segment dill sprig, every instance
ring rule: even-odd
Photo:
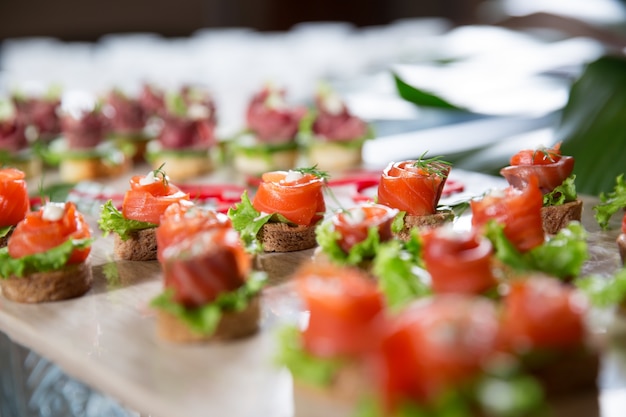
[[[327,182],[330,177],[330,175],[328,172],[319,170],[316,163],[313,167],[309,167],[299,168],[294,171],[296,171],[304,175],[305,174],[309,174],[321,179],[325,182]]]
[[[443,160],[441,156],[438,156],[430,158],[425,158],[428,151],[426,151],[415,161],[413,165],[418,168],[425,171],[430,175],[435,175],[441,177],[447,177],[449,171],[452,164],[450,162]]]
[[[167,175],[163,169],[165,162],[158,167],[158,168],[153,171],[154,177],[157,178],[160,176],[164,186],[167,187],[169,184],[169,180]]]
[[[542,147],[534,151],[533,156],[533,161],[535,160],[538,153],[544,154],[543,155],[543,160],[546,160],[552,163],[556,161],[556,157],[560,155],[560,153],[559,152],[554,150],[555,149],[550,149]]]

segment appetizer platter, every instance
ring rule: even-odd
[[[295,378],[279,357],[281,328],[300,326],[307,321],[321,331],[311,304],[308,309],[303,303],[319,297],[319,284],[300,277],[309,274],[336,274],[336,266],[315,270],[328,260],[350,263],[351,270],[344,275],[366,295],[375,285],[373,280],[358,283],[372,271],[377,275],[376,249],[386,242],[404,242],[410,247],[415,236],[406,225],[450,228],[441,236],[424,232],[424,258],[428,268],[430,248],[454,233],[488,226],[468,213],[455,216],[449,208],[470,200],[474,213],[499,211],[490,207],[511,195],[515,197],[506,210],[522,209],[520,201],[532,193],[511,189],[505,179],[455,169],[439,159],[420,159],[390,164],[387,168],[351,177],[349,172],[330,180],[314,168],[264,173],[250,197],[246,186],[228,190],[241,193],[220,210],[230,218],[196,212],[190,189],[225,183],[245,183],[231,167],[222,167],[178,187],[169,181],[164,168],[138,165],[130,172],[99,185],[123,194],[121,201],[101,196],[78,197],[77,208],[93,203],[84,216],[93,234],[87,260],[91,269],[90,289],[75,298],[52,302],[20,303],[0,296],[0,329],[14,340],[58,364],[65,372],[117,399],[129,409],[157,417],[222,415],[237,416],[350,416],[354,411],[350,405],[329,401],[329,396],[294,396]],[[183,292],[167,293],[168,289],[181,290],[176,277],[187,274],[199,265],[208,270],[232,267],[238,271],[229,291],[237,291],[250,285],[245,277],[252,267],[265,274],[263,288],[246,289],[250,302],[258,302],[253,318],[255,323],[240,334],[200,344],[172,330],[172,317],[159,318],[161,308],[168,313],[206,302]],[[612,276],[622,266],[616,242],[620,228],[601,230],[591,209],[602,201],[595,197],[577,196],[583,205],[581,224],[585,227],[588,257],[576,275]],[[626,406],[626,376],[621,383],[565,397],[559,415],[612,417]],[[442,180],[435,181],[423,209],[412,212],[389,201],[396,196],[411,193],[414,175],[448,179],[446,191]],[[521,244],[524,251],[544,245],[541,217],[536,219],[542,238],[523,236],[521,243],[513,239],[519,224],[492,231]],[[362,217],[373,226],[353,243],[336,237]],[[309,198],[306,213],[276,197],[301,193],[312,184],[315,191]],[[130,219],[140,232],[125,238],[108,225],[111,217]],[[619,355],[604,348],[601,372],[621,373]],[[307,227],[307,238],[281,236],[286,223],[296,225],[292,229]],[[606,323],[591,326],[593,337],[608,345]],[[473,303],[442,301],[443,309],[475,309]],[[471,290],[480,293],[495,288],[495,279],[487,279]],[[156,246],[151,255],[134,260],[125,254]],[[145,212],[173,195],[177,197],[157,214]],[[138,235],[160,223],[149,244]],[[363,347],[352,341],[344,347],[348,353],[360,352]],[[375,301],[373,295],[369,301],[381,309],[383,304],[396,305],[397,300]],[[536,198],[538,216],[543,195],[538,187],[532,198]],[[140,249],[127,249],[123,245],[137,237]],[[305,241],[314,243],[305,247],[277,246]],[[211,257],[229,260],[227,266],[212,264]],[[234,243],[230,236],[237,229],[243,242]],[[73,211],[74,202],[51,211]],[[520,320],[509,316],[508,327],[515,329]],[[178,240],[181,232],[192,233],[194,238]],[[479,241],[468,240],[463,245],[482,247]],[[576,235],[576,227],[566,228],[565,234]],[[396,334],[386,334],[386,342],[392,343]],[[361,247],[365,252],[354,256],[354,247]],[[432,266],[433,288],[438,273]],[[511,293],[524,293],[523,289],[511,288]],[[141,199],[151,199],[151,204],[139,203]],[[225,321],[229,313],[223,311],[220,317]],[[387,352],[383,350],[380,357],[387,361]],[[171,307],[174,300],[185,306]],[[255,254],[244,256],[244,248]],[[234,229],[222,226],[231,221]],[[247,306],[233,313],[249,311]],[[359,338],[369,337],[365,329]],[[525,185],[535,180],[522,179]],[[216,223],[221,237],[216,238]]]

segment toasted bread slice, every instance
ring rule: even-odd
[[[174,152],[159,152],[154,154],[151,158],[151,164],[154,169],[158,169],[160,166],[164,165],[170,179],[174,181],[181,181],[198,177],[213,171],[214,164],[208,149],[206,152],[191,152],[178,154]]]
[[[126,240],[122,240],[118,234],[114,234],[114,253],[118,259],[134,261],[148,261],[157,259],[157,251],[156,228],[154,227],[130,233],[130,237]]]
[[[106,160],[100,157],[93,157],[89,158],[66,158],[61,161],[59,167],[59,172],[60,178],[64,181],[71,183],[100,178],[106,178],[118,176],[128,171],[131,166],[131,159],[124,157],[124,160],[114,164],[106,162]]]
[[[618,247],[621,259],[623,264],[626,265],[626,234],[624,233],[623,233],[618,236],[616,243],[617,242]]]
[[[265,223],[259,232],[259,237],[262,243],[263,250],[267,252],[290,252],[308,249],[317,246],[316,236],[315,232],[316,226],[291,225],[284,223],[270,223]]]
[[[241,311],[223,312],[219,323],[215,332],[209,335],[199,334],[194,332],[183,322],[173,315],[163,310],[157,310],[157,333],[160,338],[167,341],[177,343],[192,343],[205,342],[213,340],[228,340],[241,338],[252,335],[257,332],[259,328],[260,312],[260,298],[257,296],[251,299],[247,307]]]
[[[577,200],[565,203],[561,205],[542,207],[541,212],[544,232],[548,234],[556,234],[558,231],[567,226],[570,221],[581,221],[583,203],[579,198]]]
[[[359,167],[362,162],[362,146],[350,146],[344,143],[328,141],[314,141],[310,146],[307,153],[308,160],[310,165],[314,166],[323,171],[342,171]]]
[[[403,229],[393,235],[400,240],[406,241],[410,240],[411,230],[415,228],[431,228],[440,226],[454,219],[454,213],[449,210],[443,210],[430,215],[419,216],[409,215],[405,215]]]
[[[233,157],[233,164],[237,172],[250,175],[260,175],[263,173],[276,170],[287,170],[296,166],[296,162],[299,156],[298,149],[289,149],[272,151],[268,155],[261,152],[257,154],[252,154],[243,150],[235,149]]]
[[[87,292],[91,288],[92,278],[92,271],[90,265],[85,262],[67,265],[61,269],[52,271],[34,273],[21,277],[12,276],[6,279],[0,279],[0,285],[4,297],[13,301],[24,303],[38,303],[68,299],[80,296]]]

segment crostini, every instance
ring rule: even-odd
[[[12,92],[11,99],[16,107],[20,118],[29,128],[29,140],[47,143],[60,135],[61,129],[60,117],[59,113],[61,105],[61,95],[62,91],[59,85],[52,85],[45,91],[29,91],[29,92],[17,90]]]
[[[145,109],[139,100],[125,93],[119,89],[114,89],[109,92],[105,98],[104,112],[108,120],[108,140],[112,141],[117,147],[130,154],[134,162],[139,162],[143,161],[148,142],[153,138],[146,130],[148,115]]]
[[[328,85],[324,84],[318,89],[315,99],[315,107],[311,115],[306,118],[311,120],[302,124],[299,136],[305,150],[308,164],[312,166],[316,165],[319,169],[331,172],[338,172],[360,167],[362,160],[362,150],[364,142],[373,137],[372,130],[365,121],[351,113],[345,103],[337,93],[331,89]]]
[[[238,234],[228,222],[214,221],[219,215],[200,214],[195,207],[182,214],[174,209],[167,214],[174,220],[179,219],[179,224],[158,230],[162,245],[159,259],[163,270],[165,291],[154,299],[151,304],[157,310],[157,334],[163,340],[176,343],[192,343],[240,338],[252,335],[259,329],[260,303],[259,295],[265,281],[265,275],[253,272],[251,268],[252,261],[250,256],[244,249]]]
[[[316,231],[316,239],[319,247],[316,256],[323,257],[340,264],[356,265],[366,267],[376,255],[380,244],[389,240],[393,237],[391,229],[392,222],[399,211],[381,204],[367,203],[361,203],[349,208],[337,211],[321,222]]]
[[[551,148],[541,148],[534,150],[522,150],[510,158],[510,165],[501,169],[500,174],[507,180],[509,184],[520,189],[525,187],[529,183],[531,175],[537,177],[539,186],[543,196],[543,205],[541,210],[542,222],[544,231],[549,234],[554,234],[566,226],[571,221],[581,221],[583,203],[577,196],[575,184],[575,177],[572,173],[575,161],[573,157],[561,155],[559,142]]]
[[[36,212],[30,212],[15,228],[9,240],[7,247],[0,249],[0,284],[4,297],[14,301],[25,303],[35,303],[73,298],[84,294],[91,288],[92,276],[91,268],[87,260],[91,247],[91,232],[85,219],[72,202],[62,203],[49,202]]]
[[[377,193],[378,203],[400,210],[392,227],[395,237],[409,241],[412,228],[425,228],[439,226],[454,219],[454,214],[449,210],[438,210],[437,207],[446,181],[452,166],[438,157],[425,159],[425,154],[418,159],[390,163],[382,173]]]
[[[170,92],[165,95],[165,107],[158,116],[162,119],[162,125],[156,139],[149,143],[146,153],[146,158],[155,169],[164,164],[168,165],[168,173],[173,180],[180,181],[196,177],[211,172],[215,166],[215,157],[213,153],[216,143],[215,129],[216,125],[216,114],[215,105],[210,95],[206,92],[197,88],[185,87],[177,92]]]
[[[246,116],[246,127],[244,132],[233,139],[232,149],[233,163],[236,170],[244,174],[258,176],[265,172],[279,170],[289,170],[296,166],[299,154],[297,138],[300,122],[306,113],[306,107],[289,107],[285,100],[285,91],[268,84],[263,90],[253,96],[247,109]]]
[[[161,167],[144,175],[136,175],[130,178],[130,189],[126,191],[122,204],[121,211],[116,208],[110,199],[103,207],[98,223],[105,236],[110,233],[114,233],[114,252],[117,258],[124,260],[140,261],[157,260],[157,248],[156,229],[160,223],[161,217],[169,205],[179,202],[189,202],[189,195],[183,192],[175,185],[171,183]]]
[[[26,120],[20,116],[12,102],[7,100],[0,99],[0,166],[4,166],[13,167],[23,171],[28,178],[32,178],[40,174],[42,169],[42,161],[27,137],[27,130],[28,126]]]
[[[46,151],[46,161],[52,164],[58,164],[60,179],[66,182],[73,183],[91,179],[115,177],[128,171],[131,166],[131,159],[123,152],[111,143],[105,140],[108,127],[108,122],[102,111],[102,103],[89,93],[75,92],[63,96],[61,111],[61,123],[62,135],[50,143]]]
[[[0,170],[0,247],[5,247],[16,225],[25,218],[30,209],[30,200],[28,194],[28,189],[24,173],[18,169],[12,168],[4,168]]]
[[[241,235],[246,247],[252,252],[289,252],[313,248],[317,245],[315,232],[318,222],[323,218],[326,208],[323,191],[326,178],[326,174],[315,169],[302,168],[298,170],[265,172],[262,176],[262,180],[251,202],[246,191],[241,197],[241,201],[228,211],[234,227]]]

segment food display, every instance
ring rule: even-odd
[[[315,107],[312,115],[308,116],[310,125],[301,129],[300,136],[305,151],[308,164],[317,166],[319,169],[332,172],[342,171],[359,168],[362,162],[362,150],[364,142],[373,137],[371,129],[364,120],[352,114],[345,103],[337,93],[331,89],[329,85],[324,84],[318,89],[315,99]]]
[[[416,227],[434,227],[451,220],[454,216],[451,211],[436,209],[451,168],[450,164],[437,158],[424,158],[425,154],[418,159],[390,163],[382,173],[377,195],[378,203],[400,210],[399,218],[394,229],[394,234],[401,239],[408,240],[410,236],[410,230]]]
[[[538,415],[549,410],[559,417],[561,405],[589,393],[597,415],[599,359],[607,345],[595,342],[588,319],[597,285],[583,285],[588,270],[601,269],[608,286],[624,279],[606,266],[626,245],[626,215],[615,248],[596,250],[610,231],[587,231],[579,219],[569,218],[556,229],[545,229],[545,198],[567,202],[573,181],[570,157],[561,155],[558,146],[540,151],[521,151],[502,172],[511,185],[486,188],[496,180],[482,176],[479,184],[466,184],[463,172],[458,173],[440,157],[406,159],[352,178],[334,164],[332,181],[322,162],[310,168],[273,168],[277,154],[299,152],[297,137],[304,115],[299,108],[286,106],[283,91],[266,88],[249,104],[247,124],[255,144],[237,156],[247,142],[233,142],[233,165],[215,165],[217,111],[210,95],[186,87],[173,94],[147,84],[136,101],[112,91],[105,106],[64,108],[62,137],[51,142],[46,155],[61,155],[59,178],[68,181],[96,180],[106,185],[87,195],[72,191],[64,203],[47,203],[44,192],[27,186],[24,173],[12,168],[0,170],[0,229],[8,245],[0,251],[0,317],[29,313],[18,304],[40,303],[35,327],[49,339],[57,317],[71,311],[58,330],[64,335],[95,328],[93,337],[59,342],[63,351],[71,342],[90,349],[84,363],[98,363],[110,383],[119,375],[143,392],[125,394],[123,384],[111,384],[113,393],[157,416],[163,403],[182,403],[192,395],[198,404],[219,402],[219,410],[242,410],[239,399],[217,395],[223,377],[228,387],[251,384],[263,403],[273,401],[267,391],[289,369],[294,383],[280,389],[294,399],[295,416],[397,417],[411,415],[513,416]],[[132,170],[102,177],[80,174],[79,156],[98,161],[106,132],[137,133],[154,121],[159,133],[147,150],[148,161],[137,160]],[[342,100],[328,92],[318,98],[318,116],[311,126],[316,135],[337,136],[349,143],[356,132],[365,132],[365,122],[352,117]],[[619,176],[614,192],[602,196],[595,210],[602,228],[626,203],[622,197],[625,180]],[[445,186],[464,192],[470,210],[462,214],[452,210]],[[554,189],[544,183],[554,163],[564,178]],[[77,208],[93,197],[100,210],[82,215]],[[605,296],[603,300],[615,309],[626,296]],[[44,205],[32,212],[30,200],[39,192]],[[233,189],[215,186],[225,176]],[[503,405],[493,391],[512,399]],[[236,174],[260,176],[259,183]],[[106,104],[117,111],[106,116]],[[27,338],[38,336],[27,327]],[[99,226],[92,236],[89,225]]]
[[[34,151],[27,136],[28,123],[20,116],[15,105],[10,101],[0,99],[0,163],[4,166],[10,166],[22,170],[29,177],[35,177],[41,173],[42,167],[41,158]]]
[[[11,98],[16,108],[20,118],[25,124],[31,128],[31,140],[47,142],[57,137],[61,132],[61,125],[59,112],[61,105],[61,87],[54,85],[47,89],[44,94],[32,94],[20,91],[15,91],[11,94]]]
[[[122,204],[121,210],[114,206],[110,199],[104,206],[98,224],[105,234],[114,233],[115,238],[114,251],[117,257],[124,260],[145,261],[157,259],[157,245],[156,228],[160,224],[162,215],[171,204],[183,202],[189,202],[189,196],[169,181],[167,174],[160,168],[149,172],[145,175],[135,175],[130,178],[130,189],[126,191]]]
[[[258,331],[260,315],[259,295],[264,280],[253,273],[251,257],[242,246],[239,236],[227,221],[216,221],[217,213],[206,214],[196,207],[181,213],[179,209],[172,209],[166,214],[166,218],[177,223],[175,229],[169,222],[163,225],[167,228],[157,230],[162,245],[159,249],[159,260],[163,270],[165,292],[153,300],[152,304],[157,310],[157,330],[159,337],[167,341],[182,343],[200,342],[218,339],[234,339],[249,336]],[[177,236],[176,232],[183,233],[184,237]]]
[[[325,178],[325,174],[314,169],[302,169],[296,170],[267,172],[262,175],[262,180],[252,202],[246,193],[242,194],[242,201],[227,213],[233,222],[233,227],[238,231],[249,250],[253,252],[259,250],[270,252],[290,252],[313,248],[317,245],[315,231],[326,210],[323,189]]]
[[[253,96],[247,108],[245,117],[246,127],[243,133],[237,136],[234,140],[232,153],[234,166],[240,172],[250,175],[259,175],[265,172],[279,170],[288,170],[296,167],[299,155],[297,136],[301,120],[306,112],[306,108],[302,106],[291,106],[286,101],[286,91],[272,85],[268,85]]]
[[[92,278],[92,269],[87,259],[90,253],[92,240],[91,231],[84,217],[72,202],[64,203],[48,202],[37,211],[29,213],[16,226],[5,248],[0,249],[0,286],[3,296],[11,300],[23,303],[37,303],[60,300],[81,296],[91,288]]]
[[[509,166],[503,168],[500,172],[512,186],[521,189],[528,185],[532,176],[536,177],[543,196],[543,207],[541,212],[544,231],[549,234],[554,234],[564,227],[571,221],[580,221],[582,213],[582,200],[578,199],[575,186],[575,177],[572,173],[575,161],[573,157],[561,155],[559,142],[551,148],[541,148],[534,150],[522,150],[512,157]]]
[[[216,112],[215,105],[211,97],[206,91],[191,87],[184,87],[177,91],[169,92],[164,95],[164,107],[159,107],[157,93],[151,92],[154,96],[150,102],[148,96],[143,99],[149,103],[155,102],[152,108],[160,118],[161,126],[157,138],[149,144],[146,152],[146,156],[155,170],[162,165],[167,164],[169,174],[173,180],[180,181],[197,177],[210,172],[214,169],[214,152],[217,141],[215,134],[216,118]],[[146,95],[152,90],[146,90]]]

